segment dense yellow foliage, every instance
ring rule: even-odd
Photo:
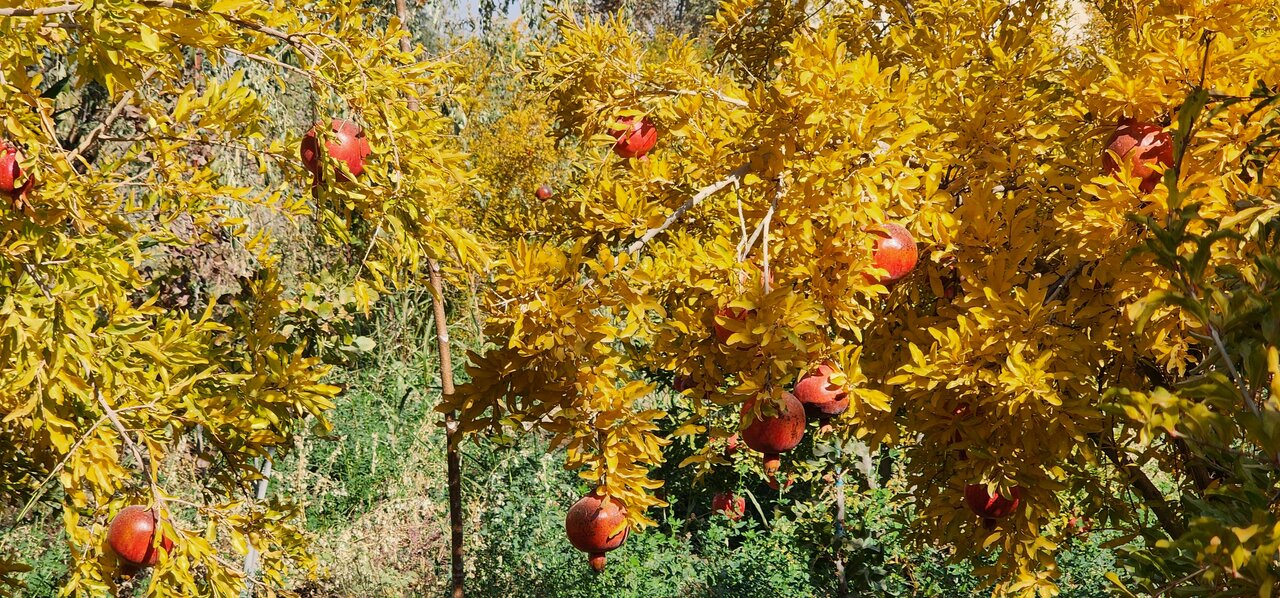
[[[469,429],[540,425],[570,444],[570,465],[627,505],[634,525],[650,523],[644,508],[657,504],[645,469],[662,459],[645,372],[693,376],[697,387],[684,393],[697,415],[674,433],[723,437],[743,401],[780,393],[825,357],[842,365],[855,406],[837,421],[837,434],[906,449],[920,535],[969,555],[1001,548],[989,573],[1005,591],[1053,594],[1061,497],[1083,495],[1089,512],[1124,531],[1141,532],[1138,516],[1110,488],[1133,481],[1117,472],[1115,428],[1125,426],[1103,396],[1110,387],[1145,389],[1172,384],[1206,356],[1204,321],[1164,303],[1143,314],[1151,293],[1174,286],[1167,264],[1143,249],[1149,230],[1130,214],[1166,221],[1181,205],[1202,204],[1202,215],[1254,233],[1277,212],[1268,186],[1241,174],[1241,156],[1264,131],[1248,100],[1203,113],[1180,109],[1197,88],[1245,100],[1261,82],[1280,83],[1280,30],[1274,1],[1099,2],[1076,47],[1066,42],[1066,12],[1049,2],[792,3],[735,0],[722,3],[708,47],[678,37],[644,47],[621,18],[598,22],[556,12],[559,37],[533,57],[533,87],[545,96],[557,136],[582,147],[573,189],[547,207],[556,226],[530,230],[531,220],[507,223],[532,238],[497,263],[488,334],[501,345],[475,360],[472,383],[455,400]],[[1143,194],[1136,179],[1100,173],[1104,143],[1123,116],[1182,132],[1196,123],[1177,183]],[[908,279],[890,289],[870,282],[873,227],[888,220],[906,225],[920,244],[922,261]],[[989,530],[960,504],[966,483],[1023,489],[1018,511]],[[644,114],[662,131],[656,148],[642,159],[623,160],[608,151],[618,118]],[[1254,246],[1246,239],[1213,245],[1214,263],[1249,269]],[[711,334],[718,309],[754,309],[744,325],[718,320],[736,333],[725,347]],[[721,460],[708,441],[699,466]]]
[[[243,0],[196,3],[114,0],[78,4],[39,0],[1,3],[0,136],[24,148],[22,166],[33,188],[0,205],[0,497],[26,511],[39,501],[59,501],[74,559],[64,591],[69,595],[98,595],[113,590],[121,573],[102,539],[113,514],[128,504],[153,505],[175,549],[154,568],[149,596],[238,595],[245,582],[238,561],[251,542],[263,555],[259,584],[270,593],[283,588],[288,571],[313,566],[292,498],[246,503],[246,491],[271,451],[287,451],[294,435],[310,426],[326,431],[325,413],[339,389],[322,381],[328,371],[315,348],[331,339],[303,332],[308,298],[285,293],[279,278],[307,279],[310,272],[280,272],[287,247],[272,243],[295,226],[315,230],[346,259],[332,276],[347,302],[364,311],[389,286],[416,279],[427,256],[473,266],[483,260],[454,205],[471,183],[447,120],[436,111],[435,98],[453,92],[450,67],[398,49],[396,30],[375,30],[358,4],[328,0],[299,6]],[[375,152],[355,182],[315,187],[298,160],[298,142],[311,121],[342,115],[362,123]],[[161,466],[183,435],[203,437],[215,466],[199,488],[180,487],[163,475]],[[161,284],[161,272],[201,252],[218,252],[241,267],[220,281],[180,278],[176,285]],[[288,121],[271,100],[246,83],[246,69],[265,69],[280,89],[297,89],[310,96],[311,115]],[[76,104],[88,104],[94,93],[105,93],[106,101],[78,122]]]

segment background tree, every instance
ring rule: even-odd
[[[20,151],[21,184],[0,209],[4,333],[0,333],[1,495],[19,520],[40,504],[61,510],[74,561],[63,591],[70,594],[115,593],[121,574],[129,575],[103,541],[108,522],[126,504],[148,505],[159,516],[154,541],[172,540],[150,576],[149,595],[235,595],[247,581],[273,592],[283,588],[290,574],[314,566],[300,521],[301,505],[287,496],[256,502],[248,491],[264,463],[287,452],[295,436],[308,427],[329,431],[325,415],[340,388],[324,382],[329,362],[373,344],[346,332],[336,313],[366,313],[381,292],[416,281],[425,257],[469,267],[483,258],[454,202],[470,182],[460,154],[447,137],[454,127],[434,109],[456,89],[450,64],[398,49],[396,28],[387,33],[360,5],[323,1],[279,11],[255,2],[222,2],[215,5],[132,2],[25,3],[0,9],[6,37],[0,107],[7,142]],[[298,159],[299,140],[312,123],[340,116],[357,121],[373,150],[360,171],[324,157],[314,177]],[[195,487],[179,483],[164,463],[194,442],[207,468]],[[286,245],[298,227],[325,240],[318,255],[290,254]],[[261,578],[246,580],[236,558],[251,546],[261,553]],[[308,114],[288,114],[276,101],[291,94],[307,95]],[[245,77],[256,68],[273,74],[256,89]],[[322,147],[334,138],[325,126],[319,126]],[[426,110],[409,111],[409,100],[423,100]],[[286,293],[285,283],[308,290]]]

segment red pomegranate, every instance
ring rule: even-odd
[[[605,499],[590,493],[579,500],[568,511],[565,524],[568,538],[573,546],[579,550],[588,553],[590,566],[597,572],[603,571],[606,563],[606,552],[616,549],[624,543],[629,530],[625,523],[626,510],[616,499]]]
[[[30,178],[21,184],[17,183],[23,176],[24,172],[20,164],[23,157],[21,150],[16,146],[6,141],[0,141],[0,192],[16,196],[25,191],[32,184]]]
[[[617,139],[612,150],[618,155],[624,158],[636,158],[643,157],[655,145],[658,135],[657,129],[647,117],[637,121],[634,117],[629,116],[618,119],[625,126],[621,129],[611,130],[610,134]]]
[[[948,444],[953,447],[963,442],[964,441],[964,437],[958,429],[954,431]],[[956,451],[956,459],[959,461],[967,461],[967,450],[963,448],[952,449]]]
[[[727,458],[737,453],[739,444],[739,434],[735,433],[726,439],[726,448],[724,454]]]
[[[746,510],[746,502],[744,497],[736,496],[731,493],[726,493],[722,492],[713,496],[712,503],[712,513],[723,513],[727,518],[733,521],[740,521],[745,514]]]
[[[730,337],[735,332],[728,329],[719,322],[720,318],[745,322],[749,316],[755,314],[755,310],[749,310],[741,308],[736,308],[726,307],[717,311],[717,320],[714,325],[714,332],[715,336],[720,343],[727,345]]]
[[[832,363],[826,362],[798,381],[793,391],[794,396],[804,404],[806,417],[824,420],[842,414],[848,409],[850,399],[844,388],[831,382],[830,376],[838,371]]]
[[[157,523],[153,510],[142,506],[134,505],[126,507],[119,512],[112,521],[107,531],[107,543],[122,562],[129,566],[144,567],[155,565],[158,561],[159,554],[153,543]],[[173,542],[166,537],[161,540],[162,549],[167,553],[173,549]]]
[[[784,392],[781,410],[773,415],[760,414],[745,428],[741,431],[742,439],[749,448],[764,453],[764,467],[766,475],[770,476],[777,471],[780,460],[780,453],[786,452],[798,445],[805,433],[806,418],[803,404],[793,394]],[[753,399],[744,404],[741,414],[745,420],[747,414],[757,402]]]
[[[993,495],[989,492],[986,484],[970,484],[965,487],[964,500],[966,505],[972,512],[985,519],[998,519],[1006,517],[1013,513],[1019,504],[1021,494],[1020,487],[1016,486],[1010,489],[1010,496],[1007,498],[997,493]]]
[[[552,197],[553,193],[550,187],[544,184],[538,187],[535,191],[535,196],[540,200],[547,200]]]
[[[673,381],[673,389],[680,392],[694,388],[697,384],[694,378],[688,375],[681,374],[676,376]]]
[[[916,242],[908,230],[900,225],[893,223],[880,224],[873,252],[873,263],[876,267],[887,271],[887,275],[878,279],[881,284],[894,282],[903,278],[910,273],[917,263],[918,257]]]
[[[1157,164],[1167,168],[1173,165],[1173,144],[1171,136],[1160,126],[1145,122],[1141,122],[1125,117],[1120,120],[1115,131],[1107,142],[1102,158],[1103,172],[1107,175],[1116,175],[1121,169],[1116,157],[1129,163],[1131,175],[1141,179],[1140,190],[1144,193],[1152,192],[1163,176],[1152,167]]]
[[[363,131],[356,123],[342,119],[335,119],[330,122],[335,138],[326,142],[326,149],[331,157],[346,164],[351,174],[357,176],[363,173],[364,158],[372,152]],[[319,154],[316,128],[312,128],[303,138],[300,147],[300,154],[304,167],[313,174],[319,174]],[[344,172],[337,171],[336,178],[340,183],[348,180]]]

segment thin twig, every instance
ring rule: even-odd
[[[121,115],[136,94],[133,89],[125,92],[103,121],[89,133],[73,151],[66,155],[66,160],[74,166],[75,160],[86,152],[97,140]],[[145,84],[148,79],[159,70],[153,67],[142,75],[137,86]]]
[[[769,255],[769,225],[780,201],[786,192],[785,173],[777,180],[777,189],[769,208],[764,217],[762,222],[763,232],[763,265],[762,284],[764,292],[767,295],[771,290],[771,277]]]
[[[49,290],[44,283],[39,277],[34,268],[31,264],[24,264],[24,268],[29,276],[30,276],[47,300],[52,301],[53,299]]]
[[[660,91],[665,94],[676,95],[699,96],[719,100],[738,107],[746,108],[751,105],[746,101],[731,97],[717,90],[694,90],[665,88]]]
[[[1209,565],[1204,565],[1199,569],[1179,579],[1174,581],[1158,590],[1154,595],[1158,597],[1163,595],[1185,582],[1203,573],[1208,570]]]
[[[739,182],[749,169],[749,164],[743,164],[723,179],[701,189],[692,197],[679,207],[659,226],[650,229],[634,242],[628,246],[627,253],[636,254],[651,240],[666,230],[680,218],[686,212],[699,204],[707,198],[732,184]]]
[[[65,14],[75,12],[81,9],[85,5],[80,3],[49,7],[25,8],[14,8],[0,9],[0,17],[26,17]]]
[[[1083,261],[1075,265],[1063,278],[1055,283],[1054,288],[1041,305],[1047,305],[1056,299],[1059,293],[1066,287],[1069,282],[1083,267]]]

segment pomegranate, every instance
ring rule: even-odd
[[[550,187],[544,184],[538,187],[535,191],[535,196],[540,200],[547,200],[552,197],[553,193]]]
[[[831,382],[830,376],[838,371],[832,363],[827,362],[820,365],[813,371],[798,381],[793,391],[794,396],[804,404],[806,417],[824,420],[842,414],[848,409],[850,399],[844,388]]]
[[[122,562],[129,566],[144,567],[155,565],[158,561],[159,554],[154,545],[154,537],[157,524],[155,514],[147,507],[135,505],[126,507],[119,512],[112,521],[107,531],[107,543]],[[166,537],[161,540],[162,549],[167,553],[173,548],[173,542]]]
[[[726,446],[724,454],[727,458],[737,453],[739,444],[739,434],[735,433],[726,439]]]
[[[745,514],[746,510],[746,502],[744,497],[736,496],[734,494],[722,492],[713,496],[712,503],[712,513],[723,513],[727,518],[733,521],[740,521]]]
[[[624,158],[641,158],[655,145],[658,135],[657,129],[647,117],[637,121],[634,117],[629,116],[618,119],[625,127],[609,132],[616,140],[612,150],[618,155]]]
[[[735,333],[720,323],[719,319],[736,320],[740,322],[745,322],[749,316],[755,314],[755,310],[748,310],[741,308],[733,308],[727,307],[719,309],[716,314],[717,320],[714,325],[714,332],[715,336],[720,343],[727,345],[731,336]]]
[[[780,463],[780,453],[786,452],[798,445],[804,435],[806,422],[803,404],[792,394],[783,392],[783,404],[779,412],[771,416],[760,414],[745,428],[741,431],[742,439],[749,448],[764,453],[763,465],[766,475],[770,477],[777,471]],[[753,407],[756,401],[753,399],[744,404],[741,413],[745,421],[746,415]]]
[[[331,125],[335,138],[327,141],[325,146],[330,156],[336,160],[344,162],[352,175],[358,176],[363,173],[364,159],[372,152],[362,129],[355,123],[342,119],[333,119]],[[303,138],[300,147],[300,154],[304,167],[314,175],[319,173],[319,154],[316,128],[312,128]],[[337,170],[336,177],[340,183],[348,180],[345,173]]]
[[[882,231],[877,237],[873,254],[873,265],[888,272],[882,277],[876,281],[883,284],[897,281],[903,278],[912,271],[918,261],[918,254],[915,240],[907,229],[895,223],[886,223],[879,226]]]
[[[1013,513],[1020,502],[1021,490],[1016,486],[1010,489],[1010,496],[1006,498],[998,493],[993,495],[989,492],[986,484],[970,484],[965,487],[964,500],[966,505],[972,512],[985,519],[998,519],[1006,517]]]
[[[579,500],[568,511],[565,524],[568,538],[573,546],[579,550],[588,553],[590,566],[598,573],[604,570],[606,562],[606,552],[616,549],[624,543],[629,530],[625,522],[626,510],[617,500],[602,498],[590,493]]]
[[[694,388],[696,385],[696,381],[692,376],[682,374],[675,376],[673,382],[673,389],[680,392]]]
[[[1173,144],[1170,134],[1157,125],[1125,117],[1120,119],[1117,128],[1107,142],[1102,158],[1103,173],[1107,175],[1114,175],[1122,170],[1116,157],[1129,163],[1131,175],[1141,179],[1140,190],[1144,193],[1152,192],[1163,176],[1152,167],[1157,164],[1167,168],[1173,165]]]
[[[30,179],[19,185],[18,181],[23,177],[24,173],[20,163],[24,156],[17,146],[5,141],[0,141],[0,191],[14,196],[20,195],[32,184]]]

